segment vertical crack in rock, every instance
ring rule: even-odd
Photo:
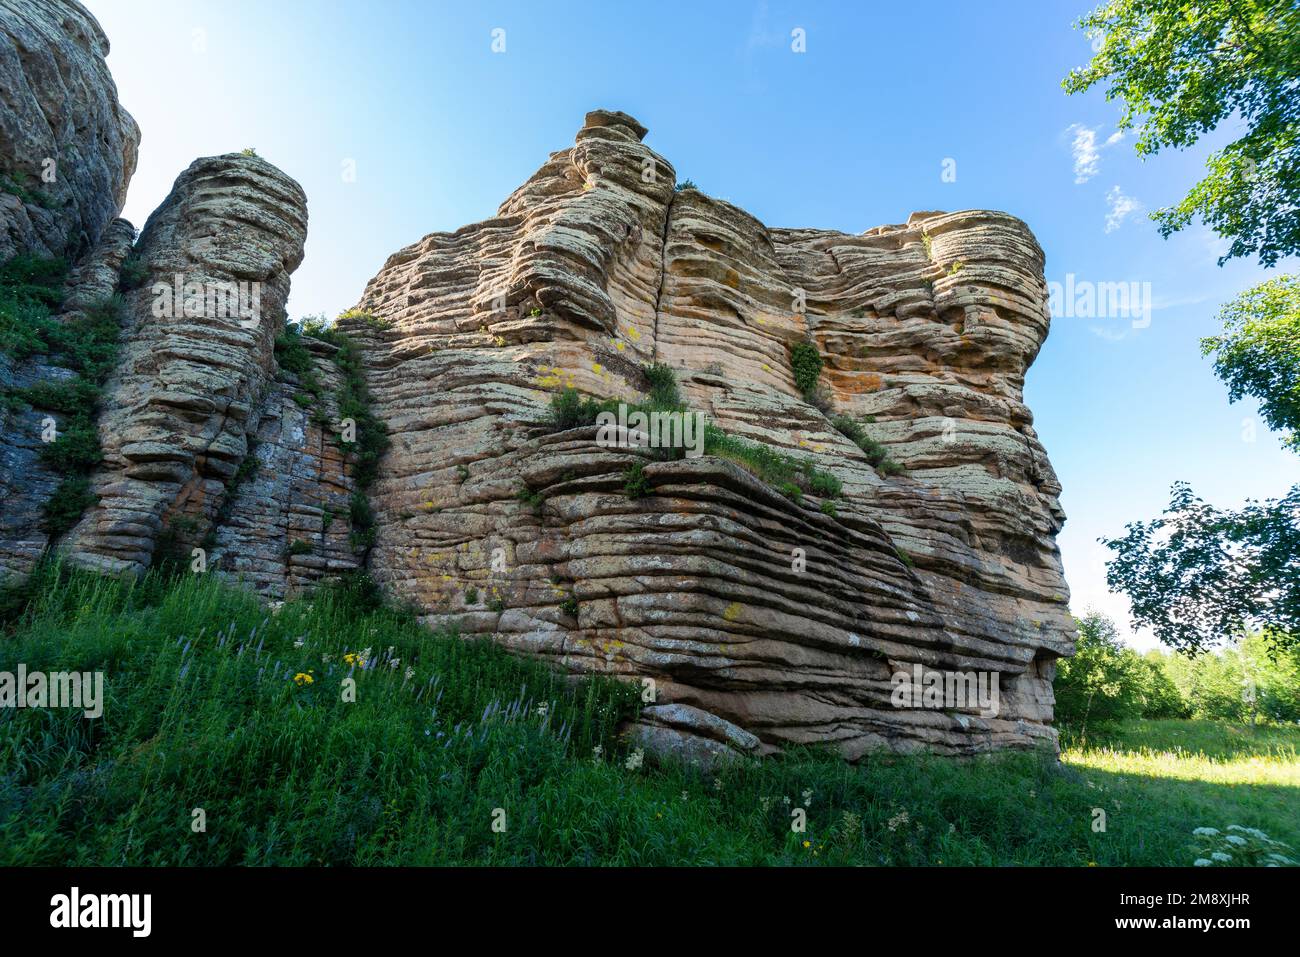
[[[668,254],[667,249],[671,226],[672,214],[677,194],[675,189],[670,196],[666,207],[660,245],[660,275],[654,303],[654,318],[653,337],[651,361],[658,362],[659,328],[659,317],[662,306],[662,300],[667,273]]]

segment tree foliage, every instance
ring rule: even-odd
[[[1232,244],[1221,261],[1256,254],[1263,265],[1273,265],[1281,257],[1300,252],[1300,88],[1300,6],[1292,0],[1111,0],[1075,24],[1094,39],[1095,55],[1087,65],[1071,72],[1062,85],[1072,95],[1102,84],[1108,100],[1123,100],[1124,110],[1118,128],[1135,130],[1138,155],[1152,155],[1167,147],[1186,148],[1227,119],[1237,117],[1245,128],[1240,136],[1208,158],[1206,174],[1178,204],[1151,214],[1166,238],[1198,217]]]
[[[1294,486],[1282,500],[1248,503],[1239,511],[1220,511],[1194,495],[1186,483],[1175,483],[1170,506],[1161,518],[1128,524],[1123,538],[1101,540],[1116,555],[1107,564],[1107,586],[1130,597],[1134,625],[1152,628],[1158,640],[1180,651],[1199,652],[1252,628],[1269,628],[1278,631],[1282,642],[1295,644],[1300,633],[1300,485]]]
[[[1270,428],[1286,433],[1283,444],[1300,453],[1300,276],[1288,275],[1264,282],[1242,293],[1222,308],[1219,318],[1223,326],[1222,334],[1201,340],[1202,354],[1213,358],[1215,374],[1229,387],[1230,399],[1236,401],[1248,396],[1258,400],[1261,415]]]
[[[1266,632],[1255,633],[1215,653],[1192,656],[1151,651],[1143,655],[1122,644],[1112,620],[1092,610],[1076,621],[1079,630],[1075,656],[1059,661],[1055,683],[1056,721],[1080,731],[1121,720],[1187,718],[1235,721],[1294,721],[1300,718],[1300,645],[1284,643],[1284,636]]]

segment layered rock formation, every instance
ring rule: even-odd
[[[878,748],[968,752],[1051,744],[1054,659],[1071,652],[1074,629],[1054,537],[1062,525],[1058,485],[1022,399],[1023,378],[1049,330],[1042,253],[1025,224],[1000,212],[923,213],[861,234],[768,227],[733,205],[676,185],[673,166],[642,143],[647,130],[624,113],[591,112],[571,148],[556,153],[485,222],[430,236],[392,256],[330,337],[283,337],[290,275],[302,259],[307,219],[303,190],[272,164],[242,153],[196,160],[138,239],[118,213],[138,137],[101,63],[107,41],[81,6],[49,0],[5,0],[0,67],[13,108],[0,132],[14,156],[53,146],[85,153],[81,177],[59,181],[70,200],[52,210],[11,189],[0,206],[0,256],[70,254],[75,265],[57,322],[71,322],[115,292],[123,296],[120,359],[103,389],[97,428],[103,459],[88,476],[92,503],[62,541],[50,542],[40,509],[60,480],[39,456],[42,409],[0,403],[0,579],[22,574],[53,544],[77,564],[116,574],[137,574],[164,554],[202,549],[209,568],[278,599],[353,569],[367,571],[393,599],[415,605],[433,626],[489,638],[576,674],[607,674],[644,682],[647,705],[634,732],[647,746],[705,760],[808,743],[831,745],[852,760]],[[601,445],[594,425],[560,430],[548,423],[550,401],[562,389],[631,402],[650,390],[649,363],[672,367],[685,401],[735,441],[803,459],[842,486],[778,487],[738,454],[664,457],[647,448]],[[0,356],[0,387],[10,399],[74,375],[52,355],[19,365]],[[957,675],[996,684],[996,699],[899,701],[899,687]],[[368,490],[337,399],[344,394],[361,430],[386,427],[391,443]],[[809,341],[825,361],[819,398],[796,385],[791,349]],[[831,422],[834,415],[855,417],[905,470],[889,471]],[[358,411],[359,352],[372,406]],[[67,109],[88,105],[88,123],[69,122]]]
[[[674,192],[672,167],[640,142],[646,130],[628,116],[591,113],[573,148],[557,153],[486,222],[431,236],[395,254],[368,286],[357,310],[378,321],[344,323],[367,346],[371,391],[394,440],[373,495],[381,526],[370,571],[395,596],[430,610],[430,623],[486,636],[574,671],[650,677],[663,712],[652,708],[643,733],[766,750],[791,743],[831,743],[851,759],[877,747],[970,751],[1051,741],[1053,661],[1072,649],[1073,629],[1054,536],[1060,527],[1059,488],[1020,396],[1025,372],[1048,331],[1042,252],[1023,223],[999,213],[916,214],[906,223],[853,236],[824,230],[771,230],[741,210],[693,190]],[[732,434],[809,459],[843,479],[844,496],[830,516],[811,495],[796,503],[731,462],[712,457],[657,463],[645,451],[599,448],[593,428],[554,433],[536,427],[558,388],[635,400],[647,387],[639,366],[651,360],[673,365],[689,402]],[[908,471],[887,479],[795,387],[788,350],[808,336],[827,358],[830,399],[836,411],[875,416],[874,435]],[[894,707],[892,677],[916,665],[943,672],[993,672],[1000,682],[999,713]],[[648,499],[623,495],[624,471],[640,459],[655,491]]]
[[[147,279],[128,296],[124,354],[109,386],[99,429],[105,461],[93,484],[100,503],[69,534],[66,545],[78,562],[112,573],[147,569],[165,525],[181,544],[191,545],[210,528],[247,451],[251,419],[274,373],[273,341],[284,325],[290,273],[301,263],[306,232],[306,199],[297,183],[255,155],[230,154],[195,161],[178,179],[166,202],[150,217],[135,249]]]
[[[134,121],[118,101],[115,85],[104,61],[110,43],[94,18],[76,0],[0,0],[0,262],[22,251],[45,256],[61,256],[93,247],[124,204],[128,182],[135,168],[140,132]]]

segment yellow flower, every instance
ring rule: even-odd
[[[810,841],[806,840],[802,842],[802,846],[805,848],[809,848],[811,845]]]
[[[305,686],[314,683],[314,679],[311,674],[299,672],[295,675],[293,679],[298,686]]]

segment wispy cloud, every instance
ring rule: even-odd
[[[1101,155],[1101,151],[1123,141],[1125,133],[1118,130],[1099,143],[1098,138],[1099,127],[1090,128],[1076,123],[1067,128],[1066,133],[1072,137],[1071,150],[1074,160],[1075,184],[1084,184],[1099,173]]]
[[[1140,201],[1124,193],[1117,184],[1111,188],[1106,197],[1109,208],[1105,223],[1105,232],[1110,233],[1118,229],[1129,215],[1144,208]]]

